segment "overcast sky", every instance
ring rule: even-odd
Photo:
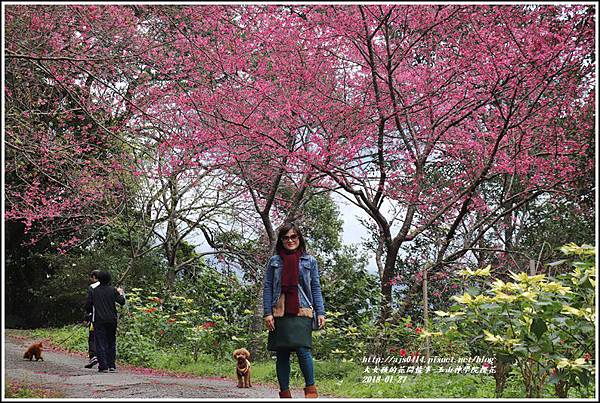
[[[363,238],[367,238],[367,232],[363,225],[358,220],[358,218],[368,218],[367,214],[362,209],[351,203],[342,197],[332,192],[332,198],[340,208],[340,218],[344,221],[342,240],[344,244],[355,244],[359,249],[363,249],[362,246]],[[367,270],[372,273],[378,273],[373,254],[369,252],[369,259],[367,267]]]

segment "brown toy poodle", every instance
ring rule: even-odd
[[[31,345],[26,351],[23,357],[25,359],[29,359],[30,361],[35,357],[36,361],[40,360],[44,361],[42,357],[42,348],[43,346],[41,341],[40,343],[36,343]]]
[[[248,350],[244,348],[239,348],[241,349],[236,349],[233,353],[233,357],[237,360],[236,369],[236,373],[238,381],[237,388],[247,388],[252,387],[251,382],[251,365],[249,361],[250,354]]]

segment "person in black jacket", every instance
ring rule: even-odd
[[[89,362],[85,366],[85,368],[91,368],[97,364],[98,362],[96,354],[95,341],[94,334],[94,330],[91,319],[93,313],[86,313],[86,317],[85,322],[89,330],[88,337],[88,348]],[[88,287],[88,293],[100,284],[98,280],[98,274],[101,270],[93,270],[90,274],[91,283]]]
[[[86,312],[92,313],[92,322],[94,329],[96,345],[96,350],[99,368],[99,372],[116,372],[116,344],[117,312],[115,303],[125,305],[125,298],[123,288],[115,288],[110,285],[111,277],[110,273],[106,271],[99,271],[97,280],[101,283],[96,288],[88,289],[88,295],[86,305]]]

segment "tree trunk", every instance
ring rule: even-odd
[[[381,280],[381,289],[382,297],[379,322],[382,324],[392,316],[392,304],[393,303],[392,286],[391,282],[395,275],[395,266],[399,250],[400,243],[395,242],[390,242],[385,260],[385,263]]]
[[[175,274],[175,269],[173,266],[169,265],[166,277],[166,288],[168,291],[172,291],[174,287],[175,283],[176,273]]]
[[[250,327],[252,336],[249,343],[249,348],[252,354],[254,354],[255,358],[268,358],[266,348],[262,341],[263,340],[261,336],[265,330],[263,316],[264,309],[263,298],[263,289],[265,272],[264,269],[257,273],[254,293],[255,295],[255,300],[253,316],[253,320]]]
[[[168,266],[167,270],[166,279],[166,289],[169,291],[173,290],[175,285],[176,273],[176,251],[175,246],[171,244],[171,242],[168,238],[165,244],[165,249],[167,261],[167,266]]]
[[[563,380],[559,380],[555,385],[555,394],[560,398],[566,398],[568,397],[568,393],[569,387],[568,382],[567,382]]]
[[[253,314],[253,320],[251,324],[251,334],[252,336],[249,341],[249,350],[255,358],[265,358],[266,346],[262,344],[261,334],[265,331],[263,323],[263,276],[261,276],[259,281],[257,281],[255,293],[256,301],[255,308]]]
[[[495,379],[495,394],[496,398],[502,397],[505,386],[506,381],[508,374],[510,371],[510,363],[497,359],[496,362],[496,371],[493,375]]]
[[[249,344],[251,353],[255,354],[255,358],[267,358],[266,345],[262,345],[262,339],[261,334],[267,329],[264,327],[263,314],[264,310],[263,297],[263,291],[265,270],[263,266],[262,272],[257,273],[256,288],[255,292],[256,302],[254,305],[253,320],[251,325],[252,337]],[[266,230],[267,241],[269,242],[268,249],[259,254],[264,258],[265,264],[270,257],[274,254],[276,242],[274,229],[273,228],[270,219],[264,221],[266,224]]]

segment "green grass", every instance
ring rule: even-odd
[[[386,378],[383,374],[380,382],[365,382],[365,376],[375,374],[364,374],[364,365],[336,360],[325,361],[314,359],[316,384],[320,393],[336,397],[361,398],[495,398],[495,382],[493,377],[489,375],[443,374],[433,373],[418,375],[406,374],[404,378],[394,375],[388,378],[389,382],[385,382]],[[235,363],[232,358],[218,360],[209,355],[199,355],[198,360],[194,361],[192,356],[178,351],[159,351],[152,353],[146,366],[158,370],[164,370],[201,376],[225,377],[235,379],[234,369]],[[87,329],[82,326],[75,327],[71,326],[57,329],[39,329],[25,333],[31,337],[37,339],[49,339],[71,351],[87,351]],[[271,384],[276,389],[277,383],[275,368],[275,357],[270,360],[252,362],[252,378],[255,383]],[[518,375],[514,374],[508,378],[503,398],[525,398],[525,391]],[[296,357],[292,353],[292,367],[290,383],[292,388],[303,388],[304,382]],[[593,387],[591,392],[572,389],[569,394],[569,398],[593,398]],[[555,398],[552,388],[549,384],[543,397]]]
[[[160,351],[152,355],[152,360],[148,366],[153,369],[166,370],[191,374],[199,376],[233,376],[234,366],[233,361],[216,361],[211,356],[199,355],[198,359],[196,363],[190,355],[184,355],[180,352],[174,351]]]
[[[68,351],[81,351],[86,352],[88,348],[88,331],[86,327],[80,324],[58,328],[46,328],[36,329],[28,332],[31,337],[37,340],[42,339],[50,339],[53,343],[58,345]]]

